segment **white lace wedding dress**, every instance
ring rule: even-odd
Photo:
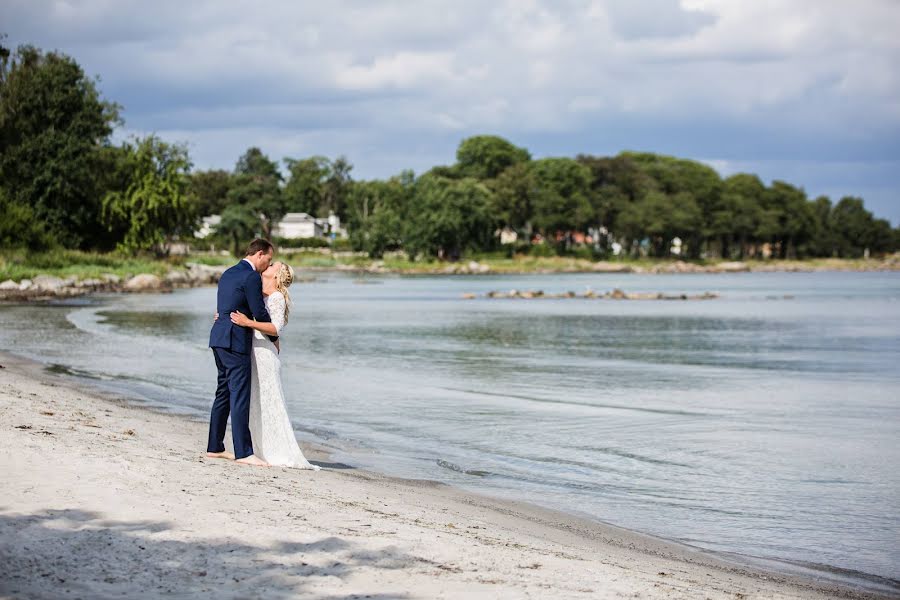
[[[284,466],[306,469],[320,470],[318,466],[313,465],[306,460],[298,444],[286,409],[281,377],[281,361],[274,344],[265,336],[258,331],[254,331],[251,360],[252,364],[251,396],[249,422],[254,454],[274,466]],[[272,322],[280,336],[285,324],[285,299],[282,293],[276,291],[264,300]]]

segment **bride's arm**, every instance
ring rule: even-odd
[[[274,336],[278,336],[278,331],[275,325],[269,322],[260,322],[250,319],[238,310],[230,314],[231,321],[236,325],[255,329],[266,335]]]

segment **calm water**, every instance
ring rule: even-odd
[[[284,375],[290,411],[300,438],[336,447],[339,459],[400,476],[435,479],[503,496],[527,500],[718,551],[826,565],[900,580],[900,274],[831,274],[609,275],[356,279],[333,274],[293,288],[296,304],[283,340]],[[156,296],[118,296],[73,306],[0,308],[0,346],[71,370],[167,407],[205,414],[213,388],[214,364],[206,343],[214,300],[213,288]],[[589,287],[601,292],[619,286],[627,291],[722,292],[722,299],[702,302],[566,300],[461,300],[461,293],[514,288],[580,292]]]

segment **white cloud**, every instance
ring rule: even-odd
[[[453,61],[453,54],[449,52],[400,52],[393,55],[375,58],[370,64],[363,65],[353,64],[339,69],[334,75],[334,79],[338,86],[345,89],[359,90],[389,88],[403,88],[408,89],[419,88],[449,80],[457,79],[462,76],[454,72]]]
[[[527,139],[533,154],[615,151],[634,146],[688,156],[711,156],[732,161],[795,160],[862,164],[874,160],[900,160],[900,20],[900,3],[893,0],[646,0],[511,0],[487,4],[470,0],[432,0],[428,2],[338,0],[326,3],[219,1],[7,0],[0,9],[0,25],[15,43],[26,42],[71,53],[93,74],[102,74],[104,94],[124,104],[128,127],[176,132],[194,140],[197,164],[230,166],[248,144],[259,144],[273,156],[347,153],[362,175],[387,175],[429,159],[448,163],[457,138],[473,133],[497,132],[521,143]],[[822,177],[822,171],[804,171],[810,177]],[[900,174],[891,183],[900,192]]]

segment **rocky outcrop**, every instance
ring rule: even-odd
[[[73,277],[63,279],[58,277],[39,275],[33,279],[24,279],[18,283],[8,280],[0,284],[0,301],[27,301],[34,300],[41,301],[74,297],[97,291],[112,291],[112,285],[104,279],[93,279],[77,280]]]
[[[150,273],[137,274],[131,277],[124,278],[112,273],[106,273],[98,277],[79,280],[74,277],[63,278],[49,275],[38,275],[31,279],[24,279],[18,282],[7,280],[0,283],[0,301],[14,302],[35,300],[40,301],[69,298],[95,292],[149,293],[170,291],[174,288],[185,288],[215,285],[228,266],[214,266],[188,262],[183,268],[174,268],[162,277]]]
[[[32,282],[32,287],[43,292],[55,292],[63,288],[70,287],[76,283],[75,278],[62,279],[57,277],[42,275],[37,275]]]
[[[491,299],[572,299],[576,298],[587,299],[628,300],[706,300],[719,298],[719,294],[714,292],[707,292],[692,295],[684,294],[668,294],[660,292],[648,292],[627,293],[617,288],[604,293],[599,293],[591,289],[587,290],[580,295],[570,291],[559,293],[546,293],[541,290],[511,290],[507,292],[499,291],[486,292],[485,297]],[[463,295],[464,300],[477,298],[476,294],[468,293]]]
[[[442,274],[485,274],[491,272],[491,266],[473,260],[466,263],[454,263],[448,264],[436,271]]]

